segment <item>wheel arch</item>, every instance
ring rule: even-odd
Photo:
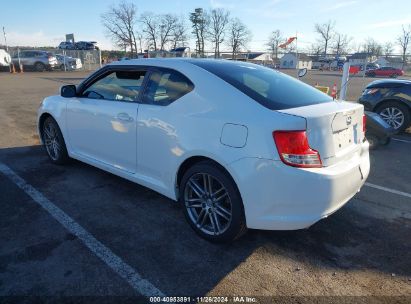
[[[50,117],[55,121],[58,126],[63,137],[64,142],[67,144],[63,130],[57,120],[53,115],[48,112],[44,112],[39,116],[38,123],[38,130],[41,142],[43,145],[43,126],[46,119]]]
[[[209,157],[201,155],[195,155],[187,158],[182,162],[178,168],[175,179],[175,187],[176,199],[178,202],[179,198],[179,192],[180,184],[185,173],[190,168],[196,164],[203,161],[208,161],[213,163],[214,164],[224,172],[226,173],[228,177],[232,180],[241,198],[242,198],[241,193],[239,189],[236,181],[233,174],[231,174],[227,168],[218,161]]]
[[[405,101],[401,99],[395,98],[388,98],[390,99],[385,99],[376,104],[373,110],[376,111],[381,108],[388,103],[395,102],[393,103],[398,103],[404,105],[410,112],[411,115],[411,104],[409,104]]]

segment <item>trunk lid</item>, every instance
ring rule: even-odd
[[[335,101],[331,102],[283,110],[278,112],[303,117],[306,121],[306,131],[310,147],[318,151],[320,155],[323,166],[330,166],[339,162],[350,158],[360,153],[361,148],[361,144],[364,138],[363,127],[363,118],[364,110],[362,105],[356,103]]]

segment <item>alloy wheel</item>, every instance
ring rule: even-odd
[[[228,229],[231,223],[232,217],[232,204],[227,189],[223,186],[221,182],[211,175],[206,173],[196,173],[187,181],[184,192],[184,202],[189,218],[199,230],[208,235],[220,235]]]
[[[49,122],[44,125],[43,132],[44,143],[47,151],[51,159],[55,161],[59,159],[61,148],[60,141],[58,132],[56,128],[53,124]]]
[[[401,110],[395,107],[387,107],[382,110],[379,114],[382,118],[385,121],[392,127],[395,129],[399,129],[403,124],[405,119],[404,114]]]

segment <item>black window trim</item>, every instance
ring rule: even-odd
[[[174,103],[180,99],[182,97],[190,93],[195,89],[195,85],[194,84],[189,77],[182,72],[172,68],[167,67],[151,66],[150,66],[148,75],[147,73],[141,96],[140,103],[143,104],[158,106],[165,107],[170,105]],[[152,102],[147,101],[143,99],[147,89],[149,80],[150,80],[151,76],[154,72],[164,72],[166,71],[172,71],[180,74],[184,76],[188,81],[191,84],[192,88],[190,92],[188,92],[181,96],[177,99],[166,104],[160,104]]]
[[[90,86],[97,81],[103,78],[109,74],[118,71],[146,71],[139,95],[136,101],[127,101],[115,100],[118,102],[126,102],[144,104],[154,105],[161,106],[167,106],[173,103],[178,100],[182,97],[186,95],[185,94],[176,100],[167,104],[157,104],[149,102],[144,101],[143,97],[147,89],[148,82],[150,78],[152,73],[156,71],[162,71],[166,70],[173,71],[179,73],[185,77],[192,84],[192,89],[189,93],[195,89],[195,85],[187,75],[182,72],[172,68],[166,67],[153,66],[145,65],[107,65],[92,74],[82,82],[78,85],[76,90],[78,98],[87,98],[84,96],[82,96],[83,92]],[[113,99],[108,101],[114,101]]]
[[[136,101],[115,100],[111,99],[101,99],[107,101],[121,102],[134,103],[141,103],[141,100],[146,87],[148,77],[150,74],[150,66],[140,65],[114,65],[110,66],[106,66],[100,69],[94,73],[86,79],[78,86],[76,90],[78,98],[89,98],[85,96],[82,96],[84,92],[92,85],[98,81],[102,79],[108,75],[114,72],[123,71],[144,71],[146,72],[144,76],[143,82]]]

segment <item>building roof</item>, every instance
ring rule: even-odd
[[[370,56],[368,55],[370,54],[363,52],[359,53],[355,53],[349,57],[351,58],[349,59],[365,59]]]
[[[403,63],[403,58],[401,57],[382,57],[386,60],[391,63]]]
[[[312,59],[307,54],[303,53],[298,53],[298,59],[304,61],[312,61]],[[284,54],[287,55],[289,54],[294,56],[295,57],[296,57],[296,53],[294,52],[291,52]]]

